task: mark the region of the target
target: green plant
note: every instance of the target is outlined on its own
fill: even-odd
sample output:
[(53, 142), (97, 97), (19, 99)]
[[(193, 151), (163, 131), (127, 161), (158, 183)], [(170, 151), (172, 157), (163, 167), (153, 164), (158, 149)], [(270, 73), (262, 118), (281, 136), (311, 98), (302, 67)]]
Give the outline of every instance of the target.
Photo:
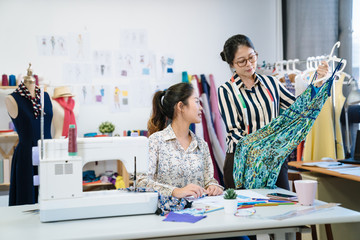
[(106, 121), (106, 122), (101, 123), (99, 127), (99, 131), (102, 133), (112, 133), (115, 129), (114, 123), (113, 125), (111, 122)]
[(226, 190), (225, 189), (224, 198), (225, 199), (236, 199), (237, 197), (237, 195), (234, 189), (230, 188)]

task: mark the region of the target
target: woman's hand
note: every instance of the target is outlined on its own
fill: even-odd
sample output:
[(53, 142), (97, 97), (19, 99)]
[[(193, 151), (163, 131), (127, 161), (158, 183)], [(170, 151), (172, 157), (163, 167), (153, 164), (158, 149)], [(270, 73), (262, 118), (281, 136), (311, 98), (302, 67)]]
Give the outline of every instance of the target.
[(320, 65), (318, 66), (317, 71), (318, 75), (318, 79), (322, 78), (326, 76), (329, 70), (329, 66), (327, 62), (326, 61), (322, 61)]
[(223, 192), (222, 188), (218, 187), (220, 186), (213, 185), (211, 185), (207, 187), (208, 196), (214, 196), (221, 195)]
[(188, 184), (188, 185), (182, 188), (175, 188), (172, 193), (172, 196), (179, 198), (189, 197), (192, 196), (196, 198), (198, 198), (202, 196), (203, 195), (208, 193), (205, 189), (197, 185), (193, 184)]

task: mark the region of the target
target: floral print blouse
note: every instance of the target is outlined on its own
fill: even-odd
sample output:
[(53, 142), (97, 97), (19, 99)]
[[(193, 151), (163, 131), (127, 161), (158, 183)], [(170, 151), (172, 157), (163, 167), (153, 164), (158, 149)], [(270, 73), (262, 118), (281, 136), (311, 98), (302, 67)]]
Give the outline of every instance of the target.
[(149, 138), (149, 169), (147, 175), (139, 179), (139, 186), (152, 188), (157, 191), (162, 195), (171, 196), (174, 189), (177, 188), (181, 188), (191, 183), (206, 188), (210, 185), (216, 185), (222, 188), (213, 176), (214, 172), (211, 158), (207, 143), (190, 131), (190, 134), (192, 138), (190, 145), (186, 150), (181, 146), (170, 124), (169, 123), (168, 127), (161, 131), (152, 134)]

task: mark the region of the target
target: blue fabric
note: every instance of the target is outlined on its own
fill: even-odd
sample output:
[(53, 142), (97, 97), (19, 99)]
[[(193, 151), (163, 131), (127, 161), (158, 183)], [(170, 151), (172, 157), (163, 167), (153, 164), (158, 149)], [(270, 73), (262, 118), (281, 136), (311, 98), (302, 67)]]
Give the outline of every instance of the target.
[[(37, 167), (32, 166), (32, 147), (37, 145), (37, 143), (40, 138), (40, 117), (35, 118), (31, 101), (30, 101), (24, 97), (21, 97), (19, 93), (15, 92), (10, 95), (15, 99), (18, 106), (18, 116), (12, 120), (19, 136), (19, 142), (15, 149), (12, 160), (9, 199), (9, 206), (28, 204), (33, 204), (38, 202), (38, 187), (33, 187), (33, 175), (37, 175)], [(51, 101), (49, 95), (45, 91), (44, 98), (44, 103), (45, 107), (44, 112), (44, 139), (51, 139), (51, 124), (53, 113)]]

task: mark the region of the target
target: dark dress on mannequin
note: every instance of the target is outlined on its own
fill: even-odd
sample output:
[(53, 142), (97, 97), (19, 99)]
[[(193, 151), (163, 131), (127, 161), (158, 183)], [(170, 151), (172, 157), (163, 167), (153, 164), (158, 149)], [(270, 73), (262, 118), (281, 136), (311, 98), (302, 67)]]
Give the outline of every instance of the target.
[[(11, 95), (15, 100), (18, 106), (18, 114), (15, 119), (11, 118), (19, 137), (19, 142), (15, 149), (11, 165), (11, 173), (9, 199), (9, 206), (28, 204), (33, 204), (38, 202), (38, 187), (33, 187), (33, 176), (38, 174), (37, 171), (37, 167), (32, 166), (32, 147), (38, 145), (38, 141), (40, 138), (40, 121), (41, 117), (35, 118), (33, 108), (32, 102), (16, 92), (11, 93)], [(44, 139), (51, 139), (51, 123), (53, 114), (51, 101), (49, 95), (45, 91), (44, 98)]]

